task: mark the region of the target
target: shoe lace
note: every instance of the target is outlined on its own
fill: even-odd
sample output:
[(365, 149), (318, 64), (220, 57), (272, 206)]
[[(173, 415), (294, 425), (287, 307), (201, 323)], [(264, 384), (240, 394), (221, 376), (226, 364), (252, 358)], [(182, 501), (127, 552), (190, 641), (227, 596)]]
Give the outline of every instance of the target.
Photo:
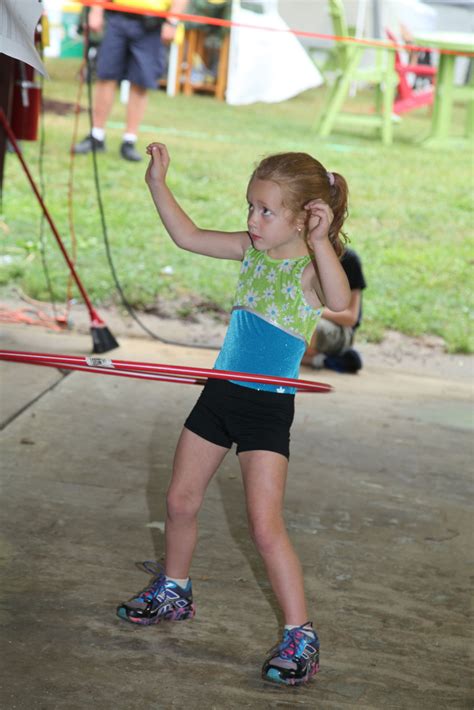
[(293, 629), (289, 630), (285, 630), (284, 633), (283, 639), (279, 647), (279, 656), (286, 659), (291, 659), (296, 656), (297, 657), (301, 656), (307, 644), (310, 640), (307, 634), (298, 629)]
[(150, 560), (135, 564), (138, 568), (143, 570), (154, 577), (150, 584), (148, 585), (137, 594), (136, 598), (141, 598), (150, 603), (159, 593), (166, 579), (163, 566), (155, 561)]

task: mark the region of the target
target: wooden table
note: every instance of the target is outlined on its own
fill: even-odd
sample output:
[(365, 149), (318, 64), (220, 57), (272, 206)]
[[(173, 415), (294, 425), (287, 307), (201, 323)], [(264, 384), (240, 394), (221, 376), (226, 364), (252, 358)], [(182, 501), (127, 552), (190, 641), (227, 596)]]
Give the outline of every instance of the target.
[[(456, 54), (440, 53), (435, 92), (435, 97), (431, 130), (427, 143), (435, 146), (446, 142), (449, 138), (453, 101), (459, 101), (467, 104), (466, 136), (472, 136), (473, 132), (474, 106), (474, 72), (471, 73), (471, 79), (469, 85), (455, 86), (454, 81), (454, 71)], [(470, 33), (435, 31), (437, 32), (429, 32), (417, 33), (414, 40), (418, 45), (441, 50), (445, 49), (461, 53), (474, 51), (474, 34)]]

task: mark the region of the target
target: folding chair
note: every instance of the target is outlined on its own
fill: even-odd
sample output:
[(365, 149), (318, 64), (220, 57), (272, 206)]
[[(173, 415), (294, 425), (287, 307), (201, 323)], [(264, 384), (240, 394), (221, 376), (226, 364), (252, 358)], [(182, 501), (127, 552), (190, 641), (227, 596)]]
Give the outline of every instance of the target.
[[(317, 132), (320, 137), (326, 137), (330, 135), (336, 122), (352, 126), (373, 127), (379, 129), (383, 144), (391, 144), (393, 136), (393, 105), (398, 78), (394, 66), (394, 51), (383, 47), (373, 47), (349, 41), (337, 40), (336, 53), (339, 67), (335, 82), (330, 92), (326, 105), (317, 125)], [(375, 111), (371, 114), (352, 113), (341, 110), (352, 83), (358, 81), (375, 86)], [(333, 26), (334, 34), (339, 37), (349, 37), (344, 7), (341, 0), (329, 0), (328, 4)], [(363, 55), (368, 49), (375, 50), (375, 66), (360, 67)]]
[[(412, 62), (406, 63), (403, 62), (401, 53), (395, 50), (395, 69), (399, 78), (396, 97), (393, 106), (394, 113), (399, 114), (415, 109), (421, 106), (432, 105), (434, 98), (434, 83), (437, 72), (437, 68), (433, 66), (425, 64), (417, 64)], [(410, 84), (408, 77), (409, 74), (419, 77), (424, 77), (432, 79), (433, 83), (420, 89), (416, 89), (414, 85)], [(397, 44), (397, 39), (390, 30), (386, 29), (387, 37), (395, 44)]]

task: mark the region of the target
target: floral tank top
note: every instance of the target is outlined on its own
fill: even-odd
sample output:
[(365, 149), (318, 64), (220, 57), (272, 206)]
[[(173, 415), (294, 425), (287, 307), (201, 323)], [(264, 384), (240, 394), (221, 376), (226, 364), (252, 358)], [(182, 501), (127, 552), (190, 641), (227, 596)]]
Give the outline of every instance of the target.
[[(321, 314), (321, 309), (315, 309), (307, 303), (301, 285), (302, 272), (310, 262), (309, 255), (292, 259), (272, 259), (267, 254), (250, 247), (245, 254), (241, 268), (229, 325), (223, 345), (214, 366), (218, 369), (293, 378), (298, 377), (301, 360)], [(295, 394), (294, 388), (248, 382), (234, 382), (251, 388), (287, 394)]]

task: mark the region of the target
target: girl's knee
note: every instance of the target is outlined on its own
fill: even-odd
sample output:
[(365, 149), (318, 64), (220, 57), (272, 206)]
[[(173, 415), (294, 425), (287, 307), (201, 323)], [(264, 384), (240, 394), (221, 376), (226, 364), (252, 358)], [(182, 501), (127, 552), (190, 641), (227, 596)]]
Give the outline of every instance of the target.
[(191, 519), (197, 516), (198, 513), (201, 506), (202, 500), (198, 498), (190, 491), (182, 491), (170, 489), (168, 492), (166, 501), (168, 517), (172, 520), (181, 519)]
[(286, 536), (286, 528), (282, 517), (278, 517), (270, 519), (266, 518), (250, 519), (249, 522), (250, 534), (259, 552), (264, 556), (277, 548), (280, 544), (282, 536)]

